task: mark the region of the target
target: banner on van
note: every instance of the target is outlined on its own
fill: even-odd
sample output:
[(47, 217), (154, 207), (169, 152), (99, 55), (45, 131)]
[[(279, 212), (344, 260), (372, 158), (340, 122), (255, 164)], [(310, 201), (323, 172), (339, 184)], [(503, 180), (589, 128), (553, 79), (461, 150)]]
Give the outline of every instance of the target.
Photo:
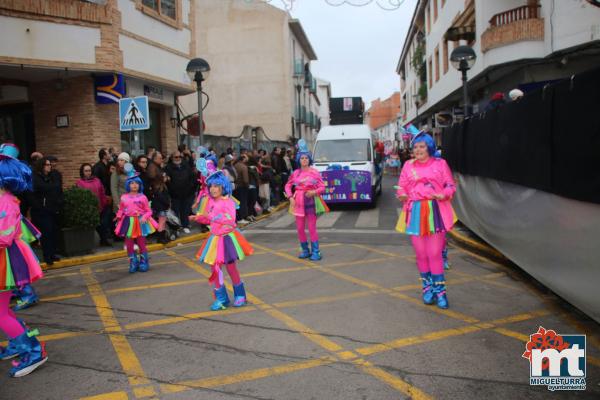
[(327, 203), (358, 202), (372, 202), (371, 172), (367, 171), (345, 170), (329, 170), (321, 172), (322, 177), (325, 183), (326, 189), (322, 197)]

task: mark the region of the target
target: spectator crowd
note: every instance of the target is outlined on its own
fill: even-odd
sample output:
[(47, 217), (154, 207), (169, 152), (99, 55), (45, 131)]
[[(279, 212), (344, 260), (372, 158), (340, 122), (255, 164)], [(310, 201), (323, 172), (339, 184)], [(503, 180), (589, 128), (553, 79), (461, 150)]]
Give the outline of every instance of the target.
[[(98, 151), (98, 160), (94, 163), (84, 163), (79, 168), (80, 179), (76, 182), (76, 186), (89, 191), (97, 198), (100, 223), (97, 228), (101, 246), (112, 246), (112, 241), (122, 240), (114, 235), (114, 221), (121, 197), (125, 192), (126, 171), (124, 166), (130, 162), (138, 172), (143, 183), (143, 192), (150, 201), (153, 215), (160, 226), (155, 234), (157, 242), (166, 243), (180, 234), (190, 234), (189, 217), (192, 213), (192, 205), (200, 188), (196, 166), (196, 158), (202, 156), (214, 156), (218, 161), (218, 168), (225, 171), (234, 188), (233, 195), (239, 202), (236, 218), (239, 223), (243, 224), (251, 222), (262, 213), (269, 213), (284, 197), (284, 187), (293, 170), (297, 168), (294, 150), (275, 147), (271, 153), (264, 150), (249, 150), (242, 148), (237, 153), (230, 147), (224, 153), (216, 154), (212, 148), (206, 149), (210, 154), (200, 155), (181, 144), (176, 151), (166, 157), (155, 148), (149, 147), (145, 154), (134, 158), (126, 152), (117, 153), (114, 148), (103, 148)], [(24, 215), (28, 215), (42, 233), (41, 244), (44, 261), (50, 265), (59, 260), (57, 253), (57, 238), (60, 233), (63, 209), (63, 180), (58, 158), (35, 152), (30, 155), (30, 163), (33, 173), (33, 192), (26, 193), (21, 196), (21, 210)]]

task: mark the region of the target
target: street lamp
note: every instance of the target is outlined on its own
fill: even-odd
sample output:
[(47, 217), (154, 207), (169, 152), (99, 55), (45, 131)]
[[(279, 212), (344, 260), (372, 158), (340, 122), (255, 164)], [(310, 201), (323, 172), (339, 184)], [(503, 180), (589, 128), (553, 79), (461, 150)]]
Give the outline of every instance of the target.
[(454, 68), (462, 72), (462, 79), (464, 103), (464, 117), (466, 118), (468, 115), (468, 102), (467, 79), (467, 71), (472, 68), (476, 60), (476, 55), (473, 49), (469, 46), (463, 45), (464, 46), (459, 46), (452, 51), (450, 58), (451, 63)]
[(305, 79), (303, 74), (295, 74), (294, 77), (295, 85), (297, 92), (297, 111), (296, 125), (298, 132), (298, 139), (302, 139), (301, 128), (301, 103), (300, 105), (301, 99), (301, 92), (303, 85)]
[(210, 67), (206, 60), (199, 58), (195, 58), (190, 60), (186, 68), (186, 71), (191, 80), (195, 81), (197, 85), (198, 105), (198, 122), (199, 144), (203, 146), (203, 121), (202, 110), (203, 112), (202, 103), (202, 90), (201, 85), (202, 81), (207, 79), (210, 71)]

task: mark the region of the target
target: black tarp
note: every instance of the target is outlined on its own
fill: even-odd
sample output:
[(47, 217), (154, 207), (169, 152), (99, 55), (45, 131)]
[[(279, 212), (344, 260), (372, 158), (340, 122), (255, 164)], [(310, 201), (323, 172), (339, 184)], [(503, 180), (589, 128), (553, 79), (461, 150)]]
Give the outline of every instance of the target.
[(509, 103), (496, 110), (481, 114), (446, 129), (443, 134), (443, 154), (452, 169), (463, 174), (491, 178), (541, 190), (587, 202), (600, 203), (600, 69), (595, 69), (530, 92), (519, 101)]

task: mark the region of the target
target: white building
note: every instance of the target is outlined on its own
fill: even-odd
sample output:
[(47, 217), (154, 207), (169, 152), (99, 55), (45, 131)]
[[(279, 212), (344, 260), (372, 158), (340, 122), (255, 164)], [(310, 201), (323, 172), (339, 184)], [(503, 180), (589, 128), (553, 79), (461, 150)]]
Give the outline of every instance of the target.
[[(468, 0), (464, 1), (418, 0), (396, 70), (400, 77), (402, 104), (402, 123), (415, 122), (432, 125), (431, 117), (437, 112), (452, 109), (462, 103), (461, 74), (450, 65), (449, 58), (452, 50), (459, 45), (469, 44), (478, 56), (472, 69), (468, 71), (470, 99), (476, 112), (485, 106), (492, 93), (499, 91), (504, 93), (520, 85), (534, 85), (550, 80), (566, 77), (592, 67), (600, 62), (600, 8), (584, 0), (570, 1), (542, 0)], [(423, 66), (420, 77), (417, 69)]]
[[(211, 66), (210, 76), (203, 84), (203, 89), (210, 97), (210, 102), (204, 111), (203, 117), (206, 124), (207, 144), (215, 141), (238, 144), (247, 147), (266, 147), (285, 144), (302, 137), (310, 142), (317, 127), (317, 117), (320, 103), (317, 97), (317, 84), (310, 71), (310, 64), (317, 56), (300, 22), (292, 18), (288, 12), (261, 1), (250, 2), (243, 0), (204, 0), (195, 2), (196, 29), (196, 48), (198, 56), (204, 58)], [(180, 100), (182, 107), (187, 115), (197, 113), (197, 96), (193, 94)]]

